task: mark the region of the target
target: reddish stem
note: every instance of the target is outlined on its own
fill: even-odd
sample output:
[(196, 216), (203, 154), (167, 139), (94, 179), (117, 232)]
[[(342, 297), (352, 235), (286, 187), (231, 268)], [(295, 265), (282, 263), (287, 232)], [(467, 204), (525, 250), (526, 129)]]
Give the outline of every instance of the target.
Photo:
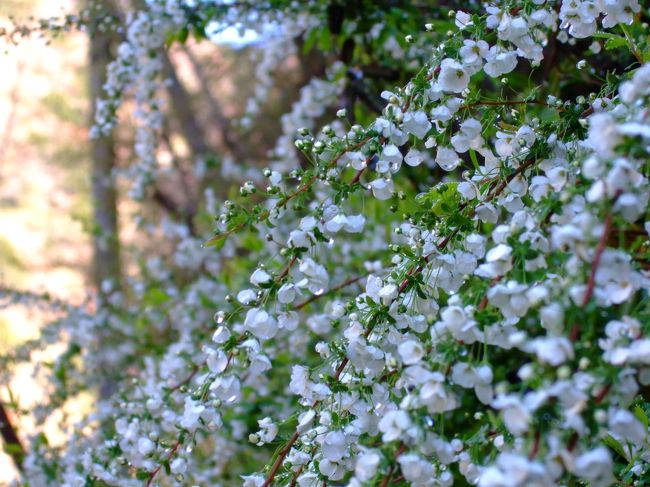
[[(147, 487), (149, 487), (158, 473), (162, 469), (162, 464), (159, 464), (156, 469), (153, 470), (149, 476), (145, 485)], [(166, 461), (169, 461), (174, 455), (180, 446), (181, 445), (181, 441), (179, 438), (171, 450), (166, 457)]]

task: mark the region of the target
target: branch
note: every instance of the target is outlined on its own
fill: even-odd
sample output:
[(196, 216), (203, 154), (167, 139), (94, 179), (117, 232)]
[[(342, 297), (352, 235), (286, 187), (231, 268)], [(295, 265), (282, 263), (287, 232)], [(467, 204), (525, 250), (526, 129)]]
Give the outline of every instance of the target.
[[(611, 209), (605, 217), (603, 232), (596, 248), (591, 267), (591, 270), (584, 296), (581, 304), (583, 308), (586, 308), (594, 293), (596, 276), (602, 256), (607, 245), (607, 241), (612, 230), (612, 221), (613, 217)], [(579, 337), (580, 331), (578, 322), (575, 322), (570, 332), (569, 337), (572, 342), (575, 342)], [(614, 196), (612, 204), (614, 204), (622, 192), (620, 189)]]
[(190, 97), (177, 75), (174, 66), (169, 57), (168, 53), (163, 53), (163, 72), (165, 77), (170, 81), (168, 85), (168, 93), (170, 97), (174, 115), (176, 116), (179, 122), (180, 128), (187, 142), (194, 157), (198, 158), (209, 153), (211, 149), (207, 146), (205, 131), (195, 116), (191, 104)]
[(0, 401), (0, 433), (3, 439), (5, 452), (10, 455), (18, 470), (22, 471), (23, 467), (22, 463), (25, 456), (25, 450), (17, 434), (16, 430), (11, 421), (3, 404)]
[(233, 155), (237, 159), (241, 162), (244, 158), (244, 151), (241, 150), (241, 145), (233, 130), (230, 122), (225, 115), (222, 107), (218, 99), (214, 95), (209, 83), (208, 78), (203, 67), (192, 51), (186, 45), (182, 45), (182, 50), (188, 59), (199, 82), (201, 87), (201, 94), (206, 101), (209, 108), (212, 121), (218, 126), (223, 144)]

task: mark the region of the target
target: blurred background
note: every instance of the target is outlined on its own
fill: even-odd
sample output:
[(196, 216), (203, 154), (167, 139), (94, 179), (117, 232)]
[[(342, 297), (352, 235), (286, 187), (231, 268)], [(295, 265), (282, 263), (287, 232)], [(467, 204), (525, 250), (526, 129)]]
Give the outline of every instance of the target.
[[(205, 171), (216, 171), (218, 184), (212, 188), (223, 197), (233, 190), (242, 173), (227, 167), (264, 166), (281, 129), (277, 119), (290, 108), (300, 86), (325, 65), (313, 56), (287, 55), (273, 73), (275, 82), (258, 113), (244, 129), (240, 123), (255, 89), (255, 77), (260, 39), (251, 33), (228, 29), (199, 45), (190, 41), (168, 52), (167, 120), (158, 154), (159, 164), (173, 168), (163, 174), (146, 203), (136, 205), (126, 196), (127, 188), (116, 185), (114, 194), (98, 193), (92, 178), (133, 163), (132, 104), (127, 102), (120, 113), (120, 124), (113, 138), (94, 145), (88, 140), (93, 98), (98, 94), (98, 82), (120, 39), (99, 31), (90, 36), (75, 29), (55, 35), (50, 32), (15, 30), (37, 25), (36, 19), (59, 19), (89, 5), (71, 0), (3, 0), (0, 4), (0, 27), (6, 34), (0, 38), (0, 240), (0, 287), (6, 294), (0, 301), (0, 355), (37, 336), (43, 324), (57, 317), (57, 310), (48, 304), (59, 302), (93, 309), (93, 294), (106, 278), (120, 279), (138, 270), (128, 249), (161, 246), (144, 240), (134, 224), (133, 215), (144, 215), (151, 223), (165, 218), (186, 222), (198, 234), (211, 230), (211, 221), (196, 212), (202, 194), (201, 179), (194, 177), (196, 160), (201, 160)], [(26, 364), (13, 371), (9, 383), (0, 382), (0, 404), (15, 403), (27, 413), (19, 422), (7, 408), (8, 417), (20, 439), (30, 434), (30, 410), (44, 392)], [(0, 486), (17, 477), (14, 464), (10, 456), (0, 452)], [(118, 17), (129, 7), (128, 2), (96, 2), (101, 16), (107, 12)], [(97, 233), (110, 231), (110, 218), (117, 220), (117, 239), (106, 248), (99, 248)], [(80, 395), (61, 413), (81, 416), (92, 398)], [(27, 306), (6, 297), (16, 290), (31, 296), (43, 306)], [(109, 228), (99, 228), (94, 202), (109, 216)], [(50, 418), (48, 440), (55, 442), (64, 439), (57, 435), (57, 418)], [(111, 267), (111, 246), (118, 248), (121, 265)], [(54, 343), (51, 350), (44, 350), (38, 360), (46, 362), (59, 345)], [(223, 176), (233, 172), (232, 182)]]

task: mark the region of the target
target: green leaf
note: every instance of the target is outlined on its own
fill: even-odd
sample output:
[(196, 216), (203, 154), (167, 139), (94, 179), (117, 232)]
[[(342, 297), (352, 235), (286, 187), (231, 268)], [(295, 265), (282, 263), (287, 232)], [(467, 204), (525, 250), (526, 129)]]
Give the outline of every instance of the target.
[(321, 33), (318, 44), (319, 50), (326, 52), (330, 50), (332, 46), (331, 34), (328, 28), (324, 28)]
[(136, 478), (139, 480), (146, 480), (149, 478), (150, 474), (150, 473), (144, 470), (141, 470), (136, 473)]
[(318, 29), (312, 29), (308, 34), (303, 45), (302, 49), (304, 54), (309, 53), (315, 45), (318, 39), (319, 33)]
[(479, 165), (476, 153), (473, 149), (470, 148), (469, 151), (470, 158), (476, 170), (479, 170)]
[(600, 38), (609, 39), (619, 38), (620, 36), (611, 33), (599, 31), (592, 34), (592, 37), (596, 38)]
[(178, 33), (176, 37), (178, 42), (184, 45), (187, 40), (189, 34), (189, 30), (187, 27), (183, 27)]
[(143, 299), (144, 303), (149, 306), (156, 307), (160, 306), (169, 301), (170, 297), (164, 292), (158, 288), (153, 288), (148, 290)]
[(625, 451), (623, 447), (620, 443), (619, 441), (618, 441), (610, 435), (607, 436), (603, 438), (603, 442), (614, 451), (624, 458), (627, 458)]
[(203, 243), (202, 246), (207, 248), (212, 247), (216, 249), (216, 250), (220, 250), (225, 244), (227, 234), (224, 233), (216, 235)]
[(637, 418), (644, 425), (646, 432), (649, 426), (649, 420), (647, 415), (645, 411), (638, 404), (634, 409), (634, 413)]
[(615, 37), (609, 39), (605, 42), (604, 46), (606, 50), (612, 50), (617, 48), (629, 46), (627, 40), (623, 37)]

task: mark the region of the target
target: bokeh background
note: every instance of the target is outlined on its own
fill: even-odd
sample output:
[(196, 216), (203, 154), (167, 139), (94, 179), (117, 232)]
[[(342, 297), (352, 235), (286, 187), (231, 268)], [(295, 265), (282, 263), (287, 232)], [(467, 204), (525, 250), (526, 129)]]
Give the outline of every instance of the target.
[[(0, 285), (3, 290), (27, 292), (37, 296), (44, 306), (27, 306), (0, 299), (0, 355), (37, 336), (43, 324), (58, 316), (43, 298), (75, 305), (93, 307), (93, 221), (90, 167), (89, 121), (91, 117), (89, 78), (88, 34), (73, 29), (55, 36), (35, 29), (31, 34), (0, 38)], [(263, 39), (228, 28), (209, 41), (175, 48), (168, 54), (175, 74), (191, 103), (191, 110), (215, 166), (222, 165), (224, 154), (230, 158), (230, 163), (263, 166), (281, 129), (277, 119), (289, 109), (301, 85), (324, 65), (301, 55), (287, 56), (273, 76), (279, 79), (250, 127), (241, 131), (239, 122), (255, 89), (255, 69)], [(144, 213), (151, 222), (165, 217), (171, 210), (158, 200), (136, 205), (126, 196), (127, 189), (118, 185), (118, 211), (123, 273), (137, 272), (137, 266), (131, 260), (129, 249), (148, 245), (133, 224), (133, 214)], [(35, 26), (37, 19), (58, 18), (83, 8), (85, 3), (68, 0), (3, 0), (0, 4), (0, 28), (10, 32), (17, 26)], [(0, 383), (0, 401), (17, 401), (27, 414), (20, 418), (13, 418), (20, 437), (30, 434), (33, 422), (30, 412), (43, 393), (28, 364), (13, 370), (11, 383)], [(158, 157), (163, 166), (173, 160), (190, 170), (194, 162), (192, 148), (183, 133), (183, 113), (170, 116)], [(115, 167), (127, 167), (133, 160), (132, 104), (127, 102), (120, 115), (121, 123), (115, 138)], [(168, 202), (181, 207), (201, 191), (170, 176), (159, 183)], [(94, 398), (81, 395), (68, 402), (61, 414), (81, 416)], [(11, 458), (0, 451), (0, 486), (9, 483), (17, 474)], [(51, 442), (64, 441), (64, 435), (58, 434), (57, 416), (48, 423), (48, 438)], [(36, 358), (45, 364), (63, 344), (54, 344)], [(222, 197), (232, 191), (235, 183), (222, 179), (216, 189)], [(118, 7), (127, 9), (129, 2), (120, 2)], [(193, 103), (200, 98), (210, 103)]]

